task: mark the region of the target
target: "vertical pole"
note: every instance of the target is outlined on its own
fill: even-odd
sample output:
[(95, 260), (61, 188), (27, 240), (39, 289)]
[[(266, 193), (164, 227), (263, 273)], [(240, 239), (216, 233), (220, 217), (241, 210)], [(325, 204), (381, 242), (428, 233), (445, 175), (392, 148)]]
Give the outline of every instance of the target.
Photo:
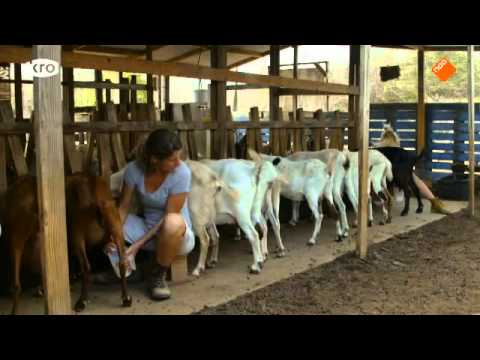
[[(214, 135), (212, 145), (212, 157), (218, 159), (222, 159), (226, 158), (226, 127), (227, 115), (226, 82), (212, 81), (211, 84), (211, 110), (212, 120), (218, 122), (218, 128), (214, 131)], [(220, 68), (218, 69), (226, 68), (227, 64), (227, 52), (224, 46), (215, 45), (211, 50), (211, 64), (212, 68)]]
[(369, 161), (368, 157), (369, 137), (370, 94), (369, 87), (369, 65), (370, 45), (360, 45), (360, 58), (359, 75), (360, 85), (359, 108), (360, 106), (359, 121), (360, 148), (359, 157), (359, 210), (359, 217), (358, 221), (359, 225), (359, 229), (357, 245), (357, 251), (361, 259), (367, 257), (368, 245), (368, 233), (367, 229), (368, 223), (368, 189)]
[[(61, 83), (60, 74), (49, 78), (38, 78), (34, 80), (35, 125), (37, 176), (41, 242), (43, 286), (45, 291), (46, 313), (56, 315), (71, 313), (71, 301), (70, 296), (66, 225), (64, 163), (63, 138), (63, 126), (61, 96)], [(61, 63), (61, 45), (34, 45), (33, 50), (33, 58), (49, 59)]]
[(474, 46), (469, 44), (468, 49), (468, 89), (469, 111), (469, 127), (468, 125), (469, 133), (469, 212), (472, 217), (475, 215), (475, 106), (474, 102), (475, 96), (475, 88), (474, 51)]
[[(358, 109), (358, 96), (350, 95), (348, 102), (349, 115), (354, 117), (354, 127), (349, 127), (348, 144), (349, 150), (353, 151), (358, 149), (358, 116), (359, 116)], [(349, 75), (349, 85), (354, 86), (358, 86), (359, 82), (358, 73), (359, 68), (358, 68), (360, 53), (360, 45), (350, 45), (350, 52)]]

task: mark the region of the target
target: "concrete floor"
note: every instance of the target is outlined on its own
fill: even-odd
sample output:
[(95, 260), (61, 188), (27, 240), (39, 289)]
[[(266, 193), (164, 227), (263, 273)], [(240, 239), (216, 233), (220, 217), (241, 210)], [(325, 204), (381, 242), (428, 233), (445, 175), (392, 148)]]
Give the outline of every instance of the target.
[[(250, 246), (247, 240), (237, 241), (227, 238), (220, 242), (219, 265), (214, 269), (208, 270), (198, 279), (191, 277), (184, 283), (170, 285), (174, 297), (167, 302), (157, 303), (150, 301), (147, 294), (145, 284), (130, 285), (129, 289), (133, 299), (133, 306), (129, 308), (121, 308), (120, 286), (91, 286), (89, 306), (83, 315), (185, 315), (200, 310), (206, 306), (215, 306), (231, 300), (237, 297), (325, 263), (329, 262), (355, 248), (354, 240), (356, 235), (356, 229), (351, 230), (351, 240), (340, 244), (335, 242), (335, 226), (332, 220), (326, 219), (322, 228), (319, 241), (315, 247), (307, 247), (306, 243), (313, 231), (313, 224), (308, 221), (301, 223), (294, 228), (285, 223), (282, 227), (282, 236), (288, 251), (286, 256), (280, 259), (268, 258), (261, 275), (250, 275), (247, 270), (252, 261), (252, 256), (249, 252)], [(442, 215), (431, 214), (429, 202), (425, 202), (425, 212), (419, 215), (414, 213), (416, 201), (412, 200), (412, 211), (408, 217), (400, 217), (401, 204), (395, 204), (393, 216), (393, 223), (385, 226), (374, 225), (369, 231), (369, 243), (378, 243), (386, 240), (397, 234), (406, 232), (442, 218)], [(44, 300), (32, 297), (33, 291), (27, 291), (22, 297), (19, 314), (44, 314)], [(7, 298), (0, 298), (0, 314), (8, 314), (11, 307), (11, 300)], [(449, 210), (458, 211), (466, 207), (466, 202), (445, 202)], [(81, 283), (77, 282), (72, 287), (72, 303), (77, 299)], [(197, 252), (195, 251), (189, 258), (190, 272), (196, 264)], [(269, 249), (274, 249), (275, 245), (272, 232), (269, 236)], [(381, 217), (380, 212), (375, 212), (375, 224)]]

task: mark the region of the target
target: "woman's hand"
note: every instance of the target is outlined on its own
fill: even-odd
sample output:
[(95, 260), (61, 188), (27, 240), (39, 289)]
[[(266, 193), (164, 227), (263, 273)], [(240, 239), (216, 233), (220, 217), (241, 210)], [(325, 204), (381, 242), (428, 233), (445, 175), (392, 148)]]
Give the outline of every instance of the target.
[(135, 258), (138, 252), (141, 248), (141, 244), (139, 247), (139, 243), (136, 243), (130, 246), (130, 247), (126, 249), (125, 256), (126, 260), (129, 256), (132, 256), (134, 258)]

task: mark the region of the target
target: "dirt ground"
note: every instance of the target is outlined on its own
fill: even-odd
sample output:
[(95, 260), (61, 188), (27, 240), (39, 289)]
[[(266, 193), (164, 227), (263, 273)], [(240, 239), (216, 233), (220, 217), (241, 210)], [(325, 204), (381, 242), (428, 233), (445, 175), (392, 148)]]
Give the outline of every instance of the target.
[(233, 300), (225, 304), (210, 308), (206, 308), (195, 314), (279, 314), (283, 315), (292, 314), (469, 314), (480, 313), (480, 215), (473, 219), (469, 218), (465, 210), (407, 233), (396, 236), (387, 241), (371, 246), (366, 261), (361, 260), (353, 254), (347, 254), (330, 263), (317, 267)]

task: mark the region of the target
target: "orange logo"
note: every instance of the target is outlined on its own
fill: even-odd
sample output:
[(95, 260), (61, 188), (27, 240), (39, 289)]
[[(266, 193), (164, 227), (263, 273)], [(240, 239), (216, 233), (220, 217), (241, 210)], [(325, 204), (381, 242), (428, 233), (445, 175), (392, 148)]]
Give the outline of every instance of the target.
[(445, 59), (441, 59), (438, 63), (433, 66), (432, 71), (441, 81), (445, 81), (455, 74), (456, 70), (456, 68), (447, 60), (449, 59), (443, 58)]

